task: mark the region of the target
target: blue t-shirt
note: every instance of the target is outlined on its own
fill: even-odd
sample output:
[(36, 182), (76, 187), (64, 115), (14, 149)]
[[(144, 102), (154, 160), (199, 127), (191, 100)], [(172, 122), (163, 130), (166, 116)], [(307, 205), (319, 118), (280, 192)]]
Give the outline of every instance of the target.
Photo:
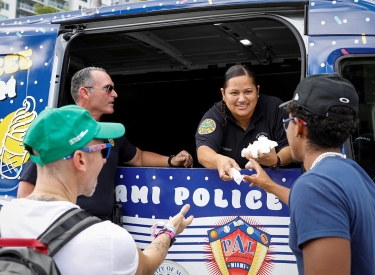
[(327, 157), (320, 161), (316, 166), (299, 177), (292, 186), (289, 200), (290, 216), (290, 230), (289, 245), (296, 257), (299, 274), (304, 275), (303, 257), (301, 248), (303, 243), (313, 239), (327, 237), (341, 237), (349, 240), (351, 249), (351, 275), (368, 275), (375, 274), (375, 186), (372, 180), (360, 166), (354, 161), (337, 157)]

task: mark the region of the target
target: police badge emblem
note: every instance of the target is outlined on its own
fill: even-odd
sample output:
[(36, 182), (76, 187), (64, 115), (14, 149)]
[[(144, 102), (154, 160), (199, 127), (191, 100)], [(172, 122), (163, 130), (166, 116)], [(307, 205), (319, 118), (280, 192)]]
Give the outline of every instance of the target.
[(198, 133), (202, 135), (209, 134), (215, 131), (216, 127), (216, 124), (214, 120), (210, 119), (205, 119), (205, 120), (201, 122), (200, 127), (199, 125)]
[(207, 231), (209, 242), (213, 256), (218, 268), (223, 275), (256, 275), (262, 266), (266, 257), (270, 245), (271, 235), (247, 223), (242, 218), (238, 217), (230, 222), (220, 227)]

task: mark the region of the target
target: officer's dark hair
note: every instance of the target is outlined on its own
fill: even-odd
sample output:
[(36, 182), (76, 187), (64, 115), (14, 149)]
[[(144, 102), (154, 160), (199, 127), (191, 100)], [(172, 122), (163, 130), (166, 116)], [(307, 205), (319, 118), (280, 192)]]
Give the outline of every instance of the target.
[[(252, 81), (256, 88), (258, 86), (256, 78), (254, 73), (248, 66), (244, 65), (232, 65), (226, 72), (224, 78), (223, 88), (225, 91), (226, 87), (227, 89), (228, 81), (234, 77), (242, 76), (246, 75), (250, 77)], [(223, 98), (221, 105), (221, 109), (222, 123), (223, 127), (226, 127), (227, 123), (227, 116), (226, 118), (227, 111), (227, 107), (225, 102)]]
[[(358, 119), (347, 121), (339, 121), (320, 116), (305, 109), (295, 102), (290, 102), (285, 108), (292, 116), (303, 120), (308, 124), (305, 126), (308, 130), (307, 136), (309, 145), (313, 148), (317, 149), (340, 148), (350, 135), (353, 134), (358, 124)], [(345, 106), (334, 106), (329, 109), (330, 112), (346, 115), (354, 115), (353, 109)]]
[(75, 103), (77, 103), (79, 98), (78, 94), (80, 87), (91, 87), (95, 84), (94, 83), (92, 76), (91, 71), (99, 71), (106, 72), (106, 70), (102, 68), (96, 67), (86, 67), (76, 72), (73, 76), (71, 82), (71, 94), (73, 99)]

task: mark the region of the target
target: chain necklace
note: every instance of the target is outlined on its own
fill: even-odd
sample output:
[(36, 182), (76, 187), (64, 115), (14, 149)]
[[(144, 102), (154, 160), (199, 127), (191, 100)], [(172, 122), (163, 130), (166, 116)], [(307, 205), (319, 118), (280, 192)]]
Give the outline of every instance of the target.
[(314, 161), (312, 164), (311, 168), (309, 169), (311, 169), (319, 162), (324, 158), (328, 157), (335, 156), (343, 158), (346, 158), (346, 156), (340, 153), (334, 152), (327, 152), (320, 154)]

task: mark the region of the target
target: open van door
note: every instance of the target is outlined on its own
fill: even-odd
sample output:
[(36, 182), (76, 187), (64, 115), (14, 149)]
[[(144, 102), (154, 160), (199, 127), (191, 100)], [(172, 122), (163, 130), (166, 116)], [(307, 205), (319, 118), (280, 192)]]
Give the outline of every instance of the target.
[(358, 115), (359, 123), (357, 129), (346, 142), (344, 147), (347, 157), (355, 160), (368, 174), (375, 182), (375, 64), (375, 33), (374, 24), (375, 8), (374, 1), (368, 1), (358, 2), (355, 6), (350, 2), (335, 3), (326, 1), (315, 1), (309, 4), (308, 47), (309, 56), (308, 65), (308, 75), (323, 73), (337, 73), (350, 81), (355, 87), (359, 97), (359, 111)]
[(16, 195), (19, 178), (24, 163), (28, 160), (29, 156), (24, 148), (22, 143), (26, 130), (37, 115), (41, 111), (47, 106), (49, 95), (51, 76), (53, 68), (53, 57), (59, 25), (44, 24), (26, 25), (18, 24), (15, 21), (15, 26), (2, 26), (0, 34), (0, 139), (1, 143), (0, 152), (0, 199), (8, 199)]

